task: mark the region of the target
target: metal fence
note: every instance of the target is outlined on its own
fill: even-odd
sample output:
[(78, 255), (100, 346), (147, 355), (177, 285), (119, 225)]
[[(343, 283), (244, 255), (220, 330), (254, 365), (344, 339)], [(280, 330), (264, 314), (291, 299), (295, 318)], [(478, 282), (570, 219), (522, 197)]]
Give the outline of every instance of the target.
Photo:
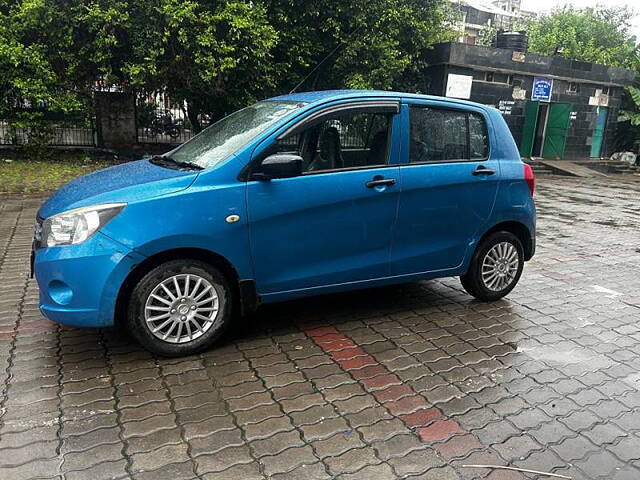
[(156, 143), (179, 144), (185, 142), (194, 135), (192, 127), (187, 115), (186, 105), (173, 101), (162, 91), (154, 92), (137, 92), (136, 97), (136, 110), (137, 142), (142, 143)]
[(45, 119), (39, 123), (38, 127), (33, 126), (22, 127), (20, 122), (10, 118), (0, 120), (0, 145), (26, 145), (35, 141), (55, 146), (97, 146), (97, 136), (94, 118), (82, 118), (78, 116), (58, 119)]
[[(48, 110), (46, 104), (33, 105), (26, 101), (16, 101), (12, 111), (0, 118), (0, 145), (17, 146), (33, 143), (56, 146), (103, 146), (103, 136), (105, 123), (112, 127), (112, 123), (117, 124), (120, 120), (117, 109), (113, 112), (99, 112), (93, 101), (88, 100), (81, 111), (64, 114)], [(195, 135), (187, 114), (187, 104), (173, 100), (163, 91), (139, 92), (130, 92), (132, 102), (135, 102), (135, 125), (127, 125), (128, 131), (135, 140), (138, 144), (181, 144)], [(96, 87), (96, 91), (110, 91), (124, 93), (124, 90), (108, 86), (102, 88)], [(38, 120), (30, 123), (23, 120), (32, 113), (38, 113)], [(198, 120), (203, 127), (209, 124), (210, 120), (206, 114)]]

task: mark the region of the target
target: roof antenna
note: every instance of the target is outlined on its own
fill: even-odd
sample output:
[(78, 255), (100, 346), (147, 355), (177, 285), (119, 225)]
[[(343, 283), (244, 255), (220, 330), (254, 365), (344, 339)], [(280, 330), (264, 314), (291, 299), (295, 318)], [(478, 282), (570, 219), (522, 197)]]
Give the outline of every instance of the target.
[(363, 25), (361, 25), (355, 29), (351, 32), (333, 49), (304, 77), (288, 94), (292, 94), (314, 73), (332, 56), (342, 47), (347, 39), (352, 35), (356, 33), (361, 29)]

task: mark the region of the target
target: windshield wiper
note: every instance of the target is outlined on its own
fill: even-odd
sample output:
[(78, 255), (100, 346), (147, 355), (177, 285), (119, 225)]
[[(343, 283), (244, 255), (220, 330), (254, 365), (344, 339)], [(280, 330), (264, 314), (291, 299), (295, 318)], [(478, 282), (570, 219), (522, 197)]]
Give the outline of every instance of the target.
[(165, 166), (172, 168), (179, 167), (175, 169), (184, 170), (202, 170), (205, 168), (193, 162), (179, 162), (175, 160), (169, 156), (161, 155), (155, 155), (150, 158), (151, 163), (158, 165)]

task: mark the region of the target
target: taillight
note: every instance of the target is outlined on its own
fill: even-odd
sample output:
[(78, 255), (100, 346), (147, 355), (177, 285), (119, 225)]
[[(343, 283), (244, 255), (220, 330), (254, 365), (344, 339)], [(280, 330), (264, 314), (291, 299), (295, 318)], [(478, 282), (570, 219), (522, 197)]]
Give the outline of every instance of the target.
[(529, 188), (532, 197), (534, 195), (535, 187), (535, 176), (532, 167), (528, 164), (524, 163), (524, 178)]

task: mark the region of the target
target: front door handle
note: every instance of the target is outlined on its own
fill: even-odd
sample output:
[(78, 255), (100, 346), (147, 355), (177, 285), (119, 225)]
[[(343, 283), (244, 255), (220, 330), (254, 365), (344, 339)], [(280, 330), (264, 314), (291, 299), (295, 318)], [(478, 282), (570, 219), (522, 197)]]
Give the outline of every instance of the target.
[(367, 188), (373, 188), (381, 186), (390, 186), (395, 184), (396, 180), (392, 178), (388, 178), (386, 179), (377, 179), (369, 181), (365, 184)]
[(494, 175), (495, 171), (491, 169), (489, 169), (481, 165), (480, 165), (473, 171), (473, 175), (475, 176), (482, 175)]

